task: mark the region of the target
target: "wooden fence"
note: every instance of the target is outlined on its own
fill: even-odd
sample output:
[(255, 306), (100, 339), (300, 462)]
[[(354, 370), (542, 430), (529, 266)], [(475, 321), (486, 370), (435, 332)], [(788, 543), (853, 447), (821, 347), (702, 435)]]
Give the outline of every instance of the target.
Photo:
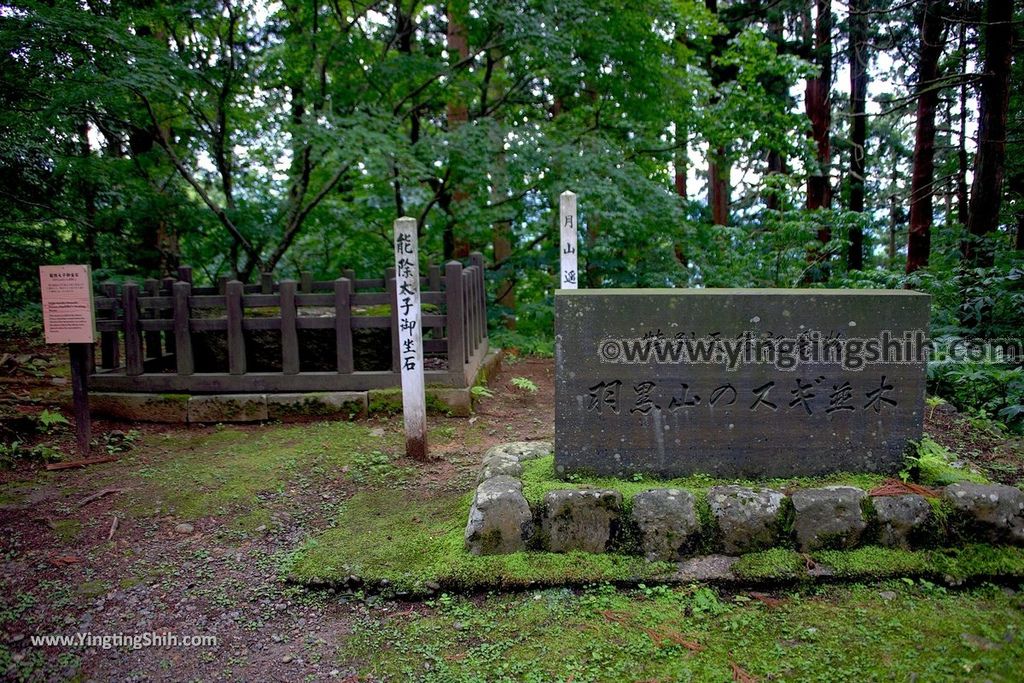
[[(238, 393), (366, 390), (401, 386), (394, 268), (389, 268), (384, 278), (358, 279), (350, 269), (334, 281), (316, 281), (306, 272), (300, 280), (275, 281), (265, 272), (257, 285), (222, 278), (216, 287), (193, 287), (190, 267), (181, 267), (177, 278), (102, 285), (95, 303), (100, 340), (99, 355), (89, 380), (91, 390), (158, 393)], [(429, 266), (422, 280), (424, 350), (429, 362), (425, 371), (425, 382), (461, 388), (471, 386), (488, 348), (486, 302), (482, 255), (473, 253), (466, 268), (458, 261)], [(383, 351), (385, 369), (361, 370), (356, 358)], [(252, 369), (257, 356), (265, 367), (267, 349), (271, 349), (278, 367)], [(322, 344), (316, 349), (302, 340), (329, 338), (329, 350)], [(314, 361), (321, 366), (314, 370), (302, 369)], [(211, 351), (211, 338), (224, 355)], [(390, 336), (390, 364), (386, 348)]]

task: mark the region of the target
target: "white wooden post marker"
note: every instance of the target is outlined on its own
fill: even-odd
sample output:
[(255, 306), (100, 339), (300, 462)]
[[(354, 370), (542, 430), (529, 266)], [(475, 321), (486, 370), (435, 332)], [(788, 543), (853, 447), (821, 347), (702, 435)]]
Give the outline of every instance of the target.
[(577, 207), (576, 194), (567, 191), (560, 194), (560, 233), (561, 289), (578, 289), (577, 220)]
[(424, 380), (421, 303), (418, 255), (417, 220), (403, 216), (394, 222), (395, 283), (397, 315), (404, 420), (407, 456), (416, 459), (425, 459), (427, 455), (425, 391)]

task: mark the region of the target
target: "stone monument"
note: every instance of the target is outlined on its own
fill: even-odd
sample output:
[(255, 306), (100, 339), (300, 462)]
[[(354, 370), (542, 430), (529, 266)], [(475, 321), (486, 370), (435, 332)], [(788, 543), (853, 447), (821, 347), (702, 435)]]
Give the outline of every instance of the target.
[(556, 292), (556, 418), (555, 463), (558, 474), (587, 473), (627, 477), (640, 473), (666, 477), (703, 473), (720, 477), (784, 477), (838, 472), (897, 472), (910, 441), (921, 438), (925, 388), (929, 296), (900, 290), (684, 289), (597, 290), (563, 290)]

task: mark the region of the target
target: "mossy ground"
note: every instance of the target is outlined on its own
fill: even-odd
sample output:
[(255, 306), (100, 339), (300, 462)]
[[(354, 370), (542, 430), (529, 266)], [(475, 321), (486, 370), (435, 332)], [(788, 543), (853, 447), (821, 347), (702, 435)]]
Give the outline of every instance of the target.
[(511, 589), (557, 584), (577, 585), (601, 581), (640, 581), (669, 576), (675, 567), (666, 563), (647, 563), (642, 558), (622, 555), (578, 553), (561, 554), (532, 552), (480, 557), (465, 552), (463, 535), (472, 494), (441, 494), (427, 499), (411, 500), (406, 492), (392, 489), (358, 493), (343, 504), (335, 527), (310, 540), (289, 559), (287, 570), (292, 579), (303, 583), (322, 584), (342, 583), (349, 575), (358, 576), (376, 588), (385, 587), (388, 593), (424, 594), (430, 592), (427, 583), (435, 583), (447, 590), (472, 591), (492, 588)]
[[(145, 482), (140, 489), (128, 492), (132, 513), (141, 516), (168, 514), (186, 520), (218, 515), (231, 517), (231, 528), (244, 532), (268, 522), (272, 500), (293, 497), (296, 492), (339, 477), (344, 471), (348, 479), (401, 477), (404, 471), (393, 466), (381, 450), (393, 445), (394, 437), (374, 437), (366, 425), (335, 421), (295, 426), (271, 426), (241, 429), (228, 428), (199, 432), (169, 432), (166, 437), (152, 436), (145, 450), (131, 457), (145, 460), (137, 470)], [(153, 457), (164, 450), (171, 452), (169, 457)]]
[[(414, 499), (399, 488), (359, 492), (340, 506), (334, 527), (316, 536), (290, 556), (285, 572), (299, 583), (340, 585), (353, 575), (388, 594), (425, 595), (434, 583), (444, 590), (465, 592), (558, 585), (576, 586), (590, 582), (635, 583), (672, 580), (674, 564), (646, 562), (632, 554), (607, 554), (527, 552), (501, 556), (476, 557), (464, 551), (463, 534), (472, 493), (445, 493)], [(781, 548), (745, 555), (735, 569), (738, 578), (752, 582), (800, 581), (810, 579), (809, 569), (818, 561), (832, 569), (832, 576), (846, 580), (917, 576), (958, 580), (994, 577), (1024, 577), (1024, 549), (978, 546), (959, 549), (908, 551), (869, 547), (846, 551), (823, 551), (809, 555)], [(535, 506), (549, 489), (589, 485), (614, 488), (623, 493), (625, 506), (630, 506), (633, 495), (654, 485), (652, 481), (601, 480), (565, 482), (551, 478), (551, 457), (525, 463), (524, 492)], [(706, 477), (657, 483), (693, 490), (703, 502), (708, 487), (717, 483)], [(800, 480), (806, 486), (851, 482), (839, 475), (825, 480)], [(869, 484), (860, 476), (859, 485)]]
[(1024, 655), (1024, 598), (987, 585), (967, 591), (950, 591), (925, 581), (907, 580), (872, 585), (832, 586), (793, 591), (777, 596), (725, 592), (702, 586), (654, 587), (621, 590), (605, 585), (579, 591), (552, 589), (473, 599), (442, 596), (418, 610), (371, 611), (357, 621), (338, 659), (373, 680), (472, 681), (590, 681), (661, 680), (713, 681), (744, 680), (744, 672), (759, 679), (854, 681), (877, 680), (1018, 680)]

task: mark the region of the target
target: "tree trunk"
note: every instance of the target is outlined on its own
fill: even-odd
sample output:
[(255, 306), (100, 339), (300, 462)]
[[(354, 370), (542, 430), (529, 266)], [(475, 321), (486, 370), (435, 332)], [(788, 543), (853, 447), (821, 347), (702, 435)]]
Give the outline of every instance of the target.
[[(966, 127), (968, 114), (967, 109), (967, 81), (961, 83), (959, 95), (959, 130), (958, 143), (957, 196), (958, 220), (962, 227), (966, 227), (969, 221), (968, 187), (967, 182), (968, 156), (966, 143), (967, 137)], [(959, 28), (959, 49), (961, 54), (960, 72), (966, 75), (968, 67), (966, 37), (966, 22), (961, 22)]]
[[(867, 22), (867, 0), (850, 0), (849, 39), (849, 59), (851, 67), (851, 133), (849, 210), (860, 213), (864, 211), (864, 196), (866, 157), (866, 100), (868, 87)], [(850, 229), (847, 265), (849, 270), (861, 270), (863, 266), (863, 234), (860, 226), (855, 226)]]
[(674, 183), (676, 194), (684, 200), (687, 198), (688, 144), (688, 132), (678, 122), (675, 127), (675, 139), (676, 149), (674, 153), (673, 163), (674, 169)]
[(714, 153), (709, 155), (708, 164), (708, 198), (713, 224), (718, 225), (727, 225), (729, 220), (729, 182), (730, 166), (725, 157), (726, 152), (724, 147), (719, 147)]
[(1013, 0), (987, 0), (984, 28), (985, 62), (980, 89), (978, 143), (969, 208), (967, 249), (963, 255), (974, 266), (989, 267), (994, 264), (994, 250), (987, 238), (997, 230), (1003, 191), (1005, 153), (1009, 96), (1009, 77), (1013, 53)]
[[(83, 220), (85, 227), (83, 238), (83, 246), (89, 257), (91, 267), (95, 270), (101, 267), (99, 251), (96, 246), (97, 228), (96, 224), (97, 206), (96, 200), (97, 194), (96, 186), (87, 171), (80, 179), (79, 188), (84, 204)], [(89, 130), (88, 120), (83, 119), (78, 122), (77, 129), (79, 137), (79, 152), (83, 160), (88, 160), (92, 155), (91, 147), (88, 136)]]
[[(767, 176), (783, 174), (786, 172), (786, 163), (781, 153), (776, 150), (769, 150), (767, 158)], [(774, 211), (780, 210), (781, 206), (780, 198), (778, 192), (773, 190), (768, 193), (765, 199), (767, 209)]]
[[(816, 148), (817, 169), (813, 169), (808, 179), (807, 209), (827, 208), (831, 207), (831, 188), (829, 176), (831, 157), (830, 137), (831, 121), (831, 108), (830, 93), (832, 74), (832, 50), (831, 37), (832, 23), (831, 0), (815, 0), (816, 12), (814, 23), (814, 60), (821, 70), (817, 77), (808, 79), (805, 92), (805, 102), (806, 112), (811, 123), (811, 132)], [(821, 243), (827, 243), (831, 238), (830, 230), (822, 227), (818, 236)]]
[(944, 46), (945, 21), (942, 15), (943, 2), (927, 1), (922, 11), (917, 90), (918, 95), (917, 116), (911, 185), (911, 192), (906, 273), (912, 273), (928, 265), (930, 252), (931, 227), (933, 219), (933, 203), (935, 113), (939, 95), (937, 84), (939, 73), (939, 62)]
[[(501, 130), (502, 117), (496, 113), (494, 117), (495, 126), (492, 128), (491, 145), (495, 155), (492, 169), (491, 190), (491, 204), (496, 205), (505, 200), (508, 188), (508, 176), (506, 155), (503, 146), (504, 142)], [(510, 272), (507, 263), (512, 254), (513, 236), (511, 214), (505, 214), (506, 209), (502, 208), (503, 215), (492, 223), (493, 260), (496, 267), (504, 267), (506, 272)], [(509, 310), (504, 317), (504, 326), (513, 331), (516, 327), (516, 296), (515, 289), (516, 279), (513, 272), (498, 284), (496, 294), (496, 304)], [(493, 63), (495, 72), (502, 72), (505, 58), (495, 49), (489, 56)], [(491, 78), (492, 97), (497, 97), (501, 94)]]
[[(445, 191), (449, 196), (446, 201), (438, 202), (445, 208), (447, 215), (443, 238), (445, 260), (468, 257), (470, 250), (468, 242), (458, 237), (454, 231), (457, 220), (457, 205), (468, 198), (467, 193), (458, 187), (460, 181), (458, 173), (454, 172), (450, 175), (451, 183)], [(454, 14), (449, 3), (447, 14), (447, 49), (451, 63), (456, 63), (467, 58), (469, 53), (468, 41), (466, 28)], [(451, 134), (468, 121), (468, 107), (461, 98), (456, 89), (452, 87), (447, 105), (447, 130)], [(458, 167), (458, 160), (454, 158), (449, 162)]]

